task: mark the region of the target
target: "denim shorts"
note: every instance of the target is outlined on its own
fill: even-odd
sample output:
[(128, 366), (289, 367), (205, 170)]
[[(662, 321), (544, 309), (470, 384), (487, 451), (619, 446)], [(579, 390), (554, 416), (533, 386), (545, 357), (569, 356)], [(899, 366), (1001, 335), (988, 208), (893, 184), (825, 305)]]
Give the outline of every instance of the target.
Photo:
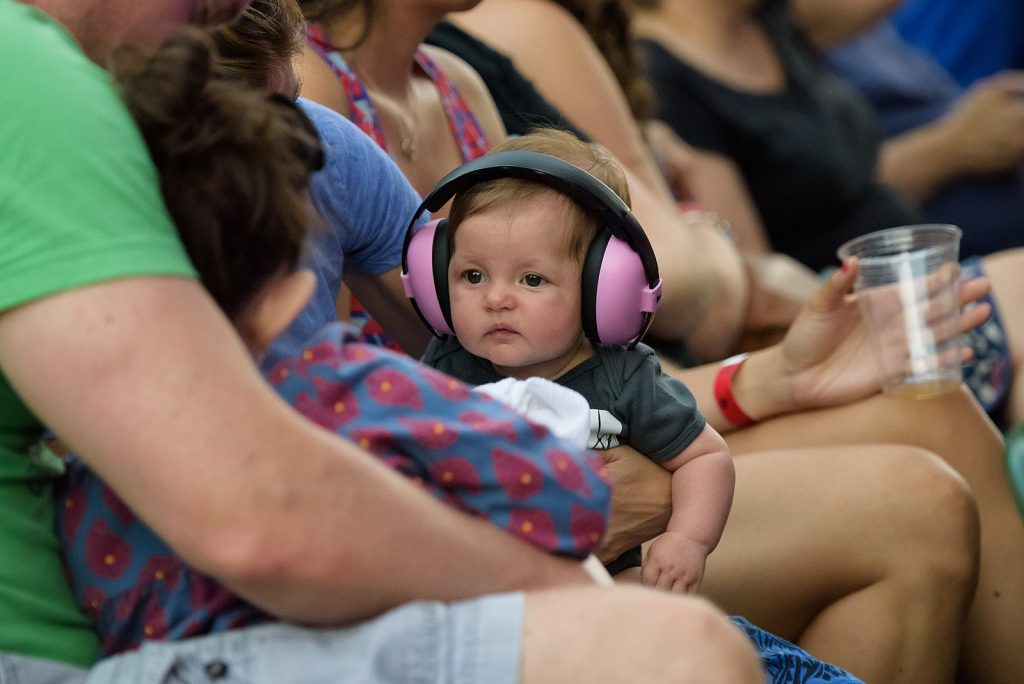
[(87, 671), (83, 669), (69, 665), (46, 660), (0, 652), (0, 684), (83, 684), (87, 675)]
[[(519, 681), (524, 599), (522, 593), (493, 595), (455, 603), (417, 602), (404, 605), (368, 621), (347, 628), (317, 629), (282, 623), (265, 624), (177, 642), (147, 642), (141, 649), (103, 660), (78, 678), (51, 679), (56, 684), (170, 684), (215, 683), (278, 684), (290, 682), (316, 683), (447, 684), (512, 684)], [(19, 679), (19, 666), (38, 668), (39, 660), (10, 658), (11, 679), (0, 678), (0, 684), (34, 684), (42, 681), (39, 669), (25, 670)]]

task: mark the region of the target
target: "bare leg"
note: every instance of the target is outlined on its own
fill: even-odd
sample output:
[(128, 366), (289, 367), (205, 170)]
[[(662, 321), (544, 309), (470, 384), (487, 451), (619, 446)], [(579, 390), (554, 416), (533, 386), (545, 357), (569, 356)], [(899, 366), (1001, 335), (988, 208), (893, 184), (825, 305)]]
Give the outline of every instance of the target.
[(984, 269), (992, 281), (994, 294), (1001, 318), (1005, 326), (1014, 366), (1014, 382), (1007, 400), (1006, 411), (1007, 424), (1012, 426), (1024, 420), (1024, 382), (1017, 381), (1024, 367), (1024, 250), (1018, 249), (991, 256), (984, 260)]
[(523, 684), (582, 682), (670, 682), (680, 684), (763, 684), (764, 680), (755, 650), (746, 637), (717, 610), (704, 600), (634, 587), (578, 588), (527, 594), (524, 631)]
[(955, 673), (963, 621), (973, 596), (977, 551), (977, 517), (972, 498), (962, 480), (934, 455), (904, 446), (876, 445), (751, 454), (736, 459), (737, 483), (733, 509), (720, 546), (711, 554), (701, 591), (727, 612), (746, 616), (757, 625), (788, 638), (824, 660), (844, 667), (867, 682), (951, 682)]
[[(1008, 480), (1001, 435), (965, 388), (954, 394), (925, 401), (892, 399), (880, 396), (838, 408), (783, 416), (728, 437), (734, 453), (802, 447), (831, 447), (844, 444), (860, 444), (866, 441), (910, 444), (937, 453), (965, 478), (976, 499), (981, 523), (981, 558), (977, 593), (967, 620), (961, 664), (962, 673), (971, 681), (991, 683), (1024, 681), (1024, 650), (1020, 646), (1019, 629), (1024, 623), (1024, 522), (1019, 515)], [(897, 499), (914, 495), (912, 488), (900, 482), (906, 478), (893, 476), (889, 481), (891, 495)], [(780, 496), (809, 483), (805, 478), (780, 491)]]

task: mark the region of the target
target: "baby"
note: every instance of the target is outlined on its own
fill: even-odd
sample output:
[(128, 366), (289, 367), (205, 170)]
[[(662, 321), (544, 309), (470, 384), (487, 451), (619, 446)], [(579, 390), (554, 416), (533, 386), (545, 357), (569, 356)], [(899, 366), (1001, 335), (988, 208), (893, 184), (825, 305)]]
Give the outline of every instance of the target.
[[(596, 215), (544, 182), (505, 177), (475, 183), (455, 196), (447, 226), (450, 258), (447, 272), (451, 327), (456, 335), (433, 339), (423, 359), (426, 363), (477, 386), (507, 378), (547, 378), (581, 393), (591, 405), (591, 448), (608, 448), (625, 443), (672, 471), (673, 511), (666, 531), (652, 541), (640, 573), (642, 583), (678, 592), (695, 592), (703, 577), (706, 558), (718, 543), (730, 509), (734, 486), (734, 470), (727, 444), (697, 410), (693, 396), (683, 384), (663, 373), (653, 351), (644, 345), (616, 346), (597, 344), (584, 333), (581, 284), (584, 255), (602, 228)], [(567, 161), (591, 173), (628, 202), (628, 191), (623, 171), (601, 146), (582, 142), (570, 134), (552, 129), (536, 131), (505, 143), (492, 150), (541, 152)]]

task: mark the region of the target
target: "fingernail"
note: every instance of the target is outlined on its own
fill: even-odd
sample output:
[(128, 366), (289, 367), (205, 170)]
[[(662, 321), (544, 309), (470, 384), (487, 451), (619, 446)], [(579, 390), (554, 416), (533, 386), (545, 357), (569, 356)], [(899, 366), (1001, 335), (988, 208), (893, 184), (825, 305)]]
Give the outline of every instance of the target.
[(841, 264), (840, 266), (840, 270), (844, 272), (848, 271), (849, 265), (848, 267), (848, 262), (844, 260)]

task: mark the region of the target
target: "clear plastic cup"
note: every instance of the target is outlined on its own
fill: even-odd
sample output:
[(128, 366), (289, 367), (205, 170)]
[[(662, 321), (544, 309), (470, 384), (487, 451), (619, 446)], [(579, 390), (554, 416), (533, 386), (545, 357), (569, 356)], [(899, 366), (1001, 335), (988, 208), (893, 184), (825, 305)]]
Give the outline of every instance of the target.
[(837, 252), (840, 260), (856, 256), (860, 263), (860, 271), (854, 288), (882, 373), (882, 383), (885, 394), (915, 398), (928, 398), (955, 390), (962, 381), (961, 340), (959, 332), (958, 259), (961, 230), (955, 226), (942, 224), (921, 224), (887, 229), (860, 236), (842, 245)]

